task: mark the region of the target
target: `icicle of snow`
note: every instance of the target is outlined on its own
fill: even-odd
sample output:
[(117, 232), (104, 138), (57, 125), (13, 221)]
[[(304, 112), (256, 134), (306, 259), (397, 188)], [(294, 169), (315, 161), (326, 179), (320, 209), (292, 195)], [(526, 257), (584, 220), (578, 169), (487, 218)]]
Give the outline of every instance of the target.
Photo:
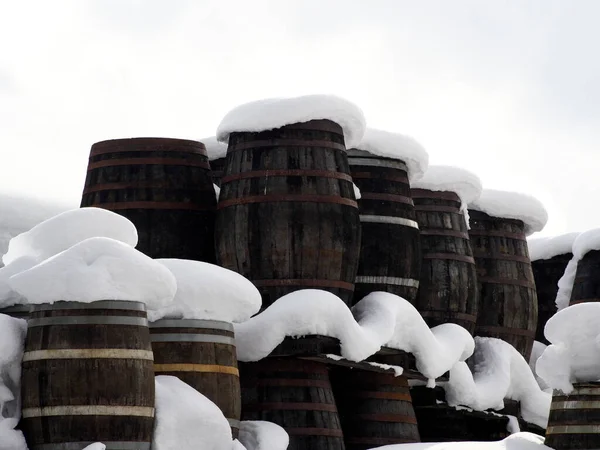
[(267, 421), (242, 421), (240, 426), (239, 437), (240, 442), (245, 446), (247, 450), (287, 450), (289, 443), (289, 437), (286, 431), (278, 425)]

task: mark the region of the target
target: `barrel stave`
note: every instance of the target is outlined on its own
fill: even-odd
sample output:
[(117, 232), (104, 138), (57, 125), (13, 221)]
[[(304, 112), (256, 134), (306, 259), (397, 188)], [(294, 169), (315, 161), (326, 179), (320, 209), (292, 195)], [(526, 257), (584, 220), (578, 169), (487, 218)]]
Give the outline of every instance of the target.
[(578, 262), (576, 274), (571, 295), (570, 305), (585, 302), (596, 302), (600, 301), (600, 278), (598, 274), (600, 270), (600, 250), (591, 250), (584, 255), (582, 259)]

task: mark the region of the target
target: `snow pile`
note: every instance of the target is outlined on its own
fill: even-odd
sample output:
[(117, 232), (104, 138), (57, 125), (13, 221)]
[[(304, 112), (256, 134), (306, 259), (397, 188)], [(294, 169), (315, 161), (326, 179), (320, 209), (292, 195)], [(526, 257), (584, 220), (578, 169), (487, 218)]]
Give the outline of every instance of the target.
[(468, 207), (470, 210), (474, 210), (482, 212), (494, 217), (522, 220), (524, 222), (526, 235), (541, 231), (547, 223), (548, 217), (547, 211), (540, 201), (529, 195), (515, 192), (501, 191), (488, 189), (484, 189), (478, 199), (470, 203)]
[(17, 259), (5, 267), (0, 268), (0, 308), (11, 306), (17, 304), (23, 304), (27, 303), (27, 299), (22, 296), (11, 288), (8, 281), (12, 276), (28, 269), (36, 265), (37, 261), (34, 259), (26, 256)]
[[(401, 160), (405, 162), (408, 168), (408, 173), (410, 181), (416, 180), (422, 177), (424, 173), (428, 170), (429, 156), (427, 152), (417, 141), (410, 137), (400, 134), (371, 128), (367, 128), (361, 141), (356, 148), (366, 151), (375, 155)], [(347, 148), (352, 147), (347, 144)]]
[(51, 303), (61, 300), (83, 302), (87, 303), (99, 300), (123, 300), (145, 302), (151, 310), (165, 307), (174, 297), (177, 287), (175, 278), (167, 268), (125, 243), (105, 237), (94, 237), (83, 241), (31, 268), (12, 276), (8, 280), (10, 288), (26, 298), (31, 304)]
[(534, 238), (527, 241), (531, 261), (551, 259), (556, 256), (571, 253), (573, 244), (575, 240), (579, 235), (579, 232), (573, 232), (557, 236)]
[(447, 403), (452, 406), (462, 405), (481, 411), (488, 409), (502, 409), (504, 405), (504, 399), (512, 399), (520, 402), (522, 416), (524, 420), (544, 428), (547, 424), (552, 395), (541, 390), (532, 373), (529, 365), (513, 346), (499, 339), (475, 337), (476, 345), (474, 355), (475, 368), (473, 374), (465, 362), (458, 362), (450, 371), (450, 378), (445, 387)]
[(544, 438), (536, 434), (525, 432), (520, 432), (507, 437), (504, 440), (495, 442), (459, 442), (425, 443), (402, 444), (377, 447), (378, 450), (553, 450), (549, 447), (544, 445)]
[(26, 450), (27, 448), (22, 432), (15, 429), (20, 419), (21, 410), (20, 391), (21, 363), (27, 327), (27, 321), (20, 319), (16, 319), (0, 313), (0, 450)]
[(569, 393), (573, 388), (572, 383), (600, 380), (600, 329), (598, 325), (600, 321), (600, 303), (591, 302), (577, 304), (561, 310), (549, 319), (545, 327), (545, 336), (551, 344), (545, 350), (537, 361), (536, 368), (537, 373), (550, 387)]
[(540, 388), (546, 392), (550, 389), (551, 394), (551, 389), (543, 379), (537, 374), (536, 365), (539, 358), (543, 353), (547, 347), (546, 345), (538, 341), (534, 341), (529, 363), (530, 368), (536, 379)]
[(200, 140), (205, 146), (208, 154), (209, 161), (211, 161), (225, 157), (227, 152), (228, 147), (228, 143), (219, 142), (215, 136), (211, 136)]
[(432, 191), (444, 191), (457, 193), (461, 200), (465, 209), (469, 203), (478, 199), (482, 191), (482, 185), (480, 179), (474, 174), (464, 169), (450, 166), (437, 165), (435, 166), (429, 166), (423, 177), (411, 184), (412, 188), (424, 189)]
[(289, 443), (289, 437), (286, 431), (281, 427), (273, 423), (265, 421), (242, 421), (239, 434), (239, 440), (244, 445), (247, 450), (287, 450)]
[(351, 312), (338, 296), (325, 291), (309, 289), (292, 292), (280, 298), (260, 314), (245, 322), (235, 325), (238, 359), (242, 361), (256, 361), (265, 357), (288, 336), (323, 335), (340, 339), (341, 356), (352, 361), (361, 361), (375, 353), (384, 345), (411, 353), (416, 357), (417, 368), (429, 381), (429, 385), (433, 385), (435, 379), (444, 374), (458, 361), (464, 361), (472, 354), (474, 346), (473, 338), (465, 329), (455, 324), (445, 324), (429, 329), (419, 313), (409, 302), (393, 294), (382, 292), (371, 293), (355, 305)]
[(148, 310), (148, 317), (150, 321), (155, 321), (163, 318), (219, 320), (229, 322), (241, 322), (247, 320), (259, 311), (262, 301), (260, 293), (252, 283), (240, 274), (224, 268), (204, 262), (178, 259), (157, 259), (156, 261), (171, 271), (177, 281), (177, 289), (173, 303), (157, 310)]
[(152, 450), (232, 450), (233, 445), (231, 430), (228, 422), (218, 407), (204, 396), (184, 382), (173, 376), (157, 376), (155, 380), (156, 392), (156, 410), (155, 415), (156, 419), (153, 439)]
[(217, 130), (217, 140), (224, 143), (228, 143), (229, 135), (233, 132), (257, 132), (275, 129), (287, 125), (306, 122), (312, 120), (327, 119), (336, 123), (342, 127), (347, 148), (355, 147), (361, 140), (365, 132), (366, 122), (363, 112), (354, 104), (340, 97), (324, 95), (310, 95), (293, 98), (276, 98), (260, 100), (244, 104), (235, 108), (225, 115)]

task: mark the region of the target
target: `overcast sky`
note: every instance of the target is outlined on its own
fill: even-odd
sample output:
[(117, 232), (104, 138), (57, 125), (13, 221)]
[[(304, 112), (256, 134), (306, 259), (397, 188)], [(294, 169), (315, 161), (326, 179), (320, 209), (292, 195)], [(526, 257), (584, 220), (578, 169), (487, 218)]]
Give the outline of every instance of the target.
[(237, 1), (165, 0), (0, 1), (0, 192), (32, 194), (78, 205), (91, 144), (104, 139), (140, 136), (163, 136), (197, 139), (213, 134), (223, 115), (236, 105), (259, 98), (320, 93), (341, 95), (362, 107), (370, 126), (412, 135), (428, 149), (431, 163), (456, 165), (478, 173), (486, 187), (527, 192), (543, 200), (551, 216), (544, 235), (600, 227), (600, 210), (596, 202), (600, 194), (600, 60), (598, 56), (600, 1), (572, 0), (241, 0)]

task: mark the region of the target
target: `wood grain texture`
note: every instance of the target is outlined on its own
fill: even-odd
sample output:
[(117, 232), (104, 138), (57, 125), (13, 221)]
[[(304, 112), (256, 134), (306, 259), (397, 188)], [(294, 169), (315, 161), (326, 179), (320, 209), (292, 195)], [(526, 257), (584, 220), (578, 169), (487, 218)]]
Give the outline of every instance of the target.
[(221, 185), (221, 179), (223, 175), (226, 159), (225, 157), (221, 158), (218, 158), (210, 161), (211, 170), (210, 175), (213, 183), (220, 187)]
[[(352, 184), (349, 178), (349, 170), (341, 127), (331, 121), (319, 120), (258, 133), (247, 132), (231, 134), (222, 181), (217, 216), (216, 246), (218, 263), (223, 267), (236, 271), (256, 283), (263, 297), (263, 309), (280, 297), (295, 290), (313, 288), (330, 291), (350, 303), (357, 269), (360, 244), (360, 222)], [(342, 177), (324, 176), (318, 171), (342, 175)]]
[(570, 305), (586, 302), (596, 302), (600, 301), (600, 250), (593, 250), (586, 253), (577, 265), (577, 269), (570, 301)]
[(99, 142), (92, 146), (81, 204), (82, 207), (93, 206), (111, 210), (128, 218), (136, 225), (139, 237), (137, 249), (154, 258), (176, 258), (215, 262), (214, 245), (214, 227), (216, 200), (210, 174), (208, 159), (204, 145), (199, 142), (178, 139), (156, 138), (134, 138)]
[(470, 237), (476, 262), (479, 288), (479, 309), (475, 335), (502, 339), (514, 346), (528, 362), (531, 352), (538, 321), (538, 303), (534, 279), (525, 235), (523, 222), (519, 220), (492, 217), (479, 211), (470, 210)]

